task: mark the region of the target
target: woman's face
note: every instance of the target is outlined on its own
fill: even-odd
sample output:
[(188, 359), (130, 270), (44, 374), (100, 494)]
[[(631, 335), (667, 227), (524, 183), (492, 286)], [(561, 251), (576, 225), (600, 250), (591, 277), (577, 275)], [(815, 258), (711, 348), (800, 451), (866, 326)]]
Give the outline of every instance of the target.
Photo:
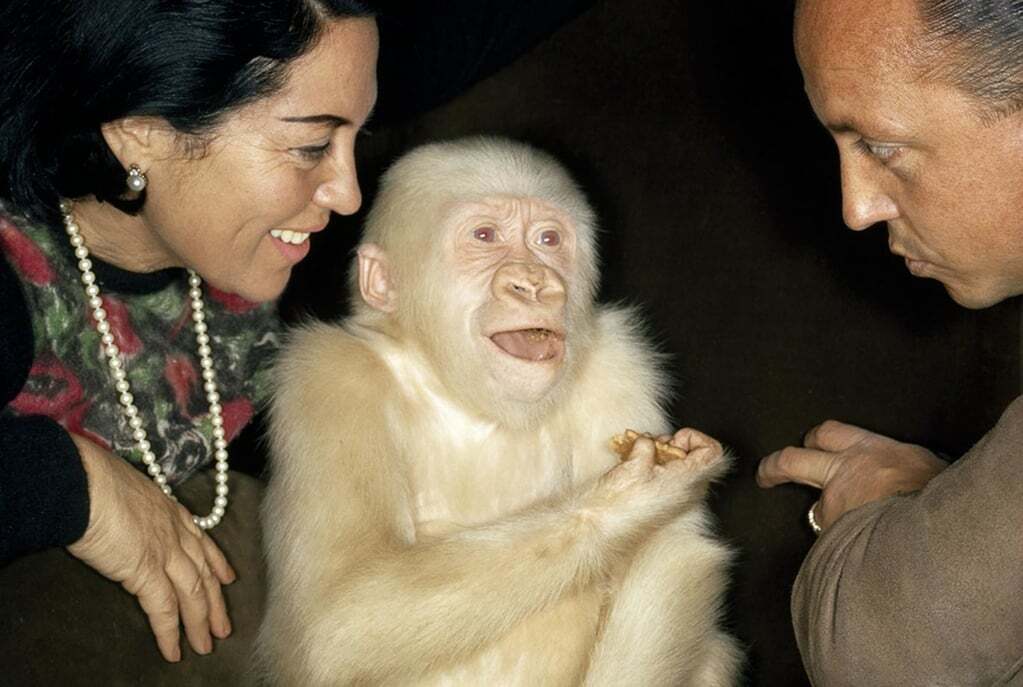
[(274, 299), (283, 291), (293, 267), (309, 252), (309, 234), (325, 229), (332, 211), (344, 215), (353, 214), (362, 203), (354, 163), (355, 137), (369, 116), (376, 99), (376, 62), (378, 41), (375, 23), (372, 19), (344, 19), (327, 28), (314, 48), (291, 65), (286, 85), (279, 93), (251, 104), (228, 116), (216, 131), (205, 154), (195, 159), (182, 153), (179, 140), (173, 154), (149, 160), (147, 198), (140, 217), (155, 252), (169, 265), (190, 267), (217, 288), (256, 302)]

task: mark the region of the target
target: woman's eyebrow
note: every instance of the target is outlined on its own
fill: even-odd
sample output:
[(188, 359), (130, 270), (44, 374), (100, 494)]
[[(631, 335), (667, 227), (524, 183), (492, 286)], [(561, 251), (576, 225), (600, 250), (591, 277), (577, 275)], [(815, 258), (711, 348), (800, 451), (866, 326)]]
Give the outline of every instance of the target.
[(328, 114), (317, 114), (318, 115), (281, 117), (280, 121), (288, 122), (307, 123), (319, 124), (326, 123), (335, 128), (345, 125), (352, 125), (351, 121), (345, 118), (336, 115)]
[[(317, 114), (315, 115), (279, 117), (279, 120), (285, 122), (321, 124), (325, 123), (331, 125), (332, 128), (348, 125), (353, 125), (353, 122), (347, 118), (331, 114)], [(375, 106), (367, 115), (364, 126), (370, 122), (375, 112)]]

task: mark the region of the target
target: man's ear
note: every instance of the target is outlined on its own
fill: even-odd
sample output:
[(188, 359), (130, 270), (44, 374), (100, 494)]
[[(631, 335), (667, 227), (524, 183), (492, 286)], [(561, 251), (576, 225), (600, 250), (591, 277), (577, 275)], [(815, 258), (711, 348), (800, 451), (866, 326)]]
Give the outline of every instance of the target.
[(373, 308), (382, 312), (391, 313), (395, 311), (397, 306), (397, 291), (392, 282), (387, 255), (379, 245), (371, 243), (361, 244), (357, 249), (358, 269), (358, 278), (360, 293), (364, 301)]
[(170, 125), (157, 117), (134, 116), (123, 118), (102, 124), (100, 130), (109, 148), (125, 169), (133, 164), (137, 165), (144, 171), (148, 171), (153, 161), (167, 155), (163, 149), (167, 144), (166, 140), (170, 131)]

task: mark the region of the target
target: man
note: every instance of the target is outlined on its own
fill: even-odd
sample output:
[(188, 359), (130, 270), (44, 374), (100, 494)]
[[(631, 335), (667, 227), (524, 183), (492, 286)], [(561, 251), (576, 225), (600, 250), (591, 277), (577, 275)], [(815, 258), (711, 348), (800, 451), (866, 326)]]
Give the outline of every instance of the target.
[[(1023, 685), (1023, 400), (1016, 400), (977, 446), (949, 467), (923, 447), (902, 443), (832, 420), (810, 430), (802, 447), (788, 447), (763, 459), (757, 476), (762, 487), (797, 481), (823, 490), (809, 514), (812, 526), (824, 531), (797, 576), (792, 604), (797, 639), (809, 677), (816, 685)], [(800, 0), (795, 23), (795, 48), (811, 105), (836, 142), (840, 157), (844, 221), (855, 231), (886, 222), (891, 252), (903, 257), (912, 275), (939, 280), (957, 303), (970, 308), (985, 307), (1023, 292), (1023, 7), (1020, 0)]]

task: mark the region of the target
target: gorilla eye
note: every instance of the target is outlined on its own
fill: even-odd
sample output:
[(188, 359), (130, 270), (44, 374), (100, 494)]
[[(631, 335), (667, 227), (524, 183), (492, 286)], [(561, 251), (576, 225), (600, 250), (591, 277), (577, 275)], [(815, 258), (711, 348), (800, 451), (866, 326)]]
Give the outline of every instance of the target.
[(544, 246), (553, 247), (560, 245), (561, 241), (560, 233), (554, 230), (545, 230), (537, 237), (537, 243)]
[(483, 226), (475, 229), (473, 235), (475, 239), (484, 242), (493, 242), (496, 237), (496, 232), (494, 228), (487, 226)]

